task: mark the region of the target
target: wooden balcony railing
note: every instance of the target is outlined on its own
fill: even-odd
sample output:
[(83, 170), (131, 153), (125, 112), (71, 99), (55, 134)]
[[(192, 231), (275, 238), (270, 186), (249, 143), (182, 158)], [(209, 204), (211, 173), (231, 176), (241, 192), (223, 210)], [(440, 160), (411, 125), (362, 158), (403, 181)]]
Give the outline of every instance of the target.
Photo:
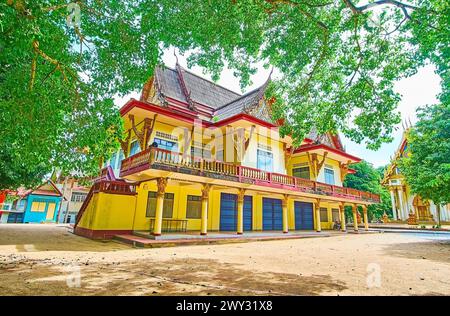
[(202, 158), (193, 157), (179, 153), (157, 148), (150, 148), (127, 158), (122, 161), (120, 176), (123, 177), (146, 169), (166, 167), (171, 168), (175, 171), (185, 173), (184, 168), (198, 172), (200, 176), (212, 177), (221, 176), (229, 178), (232, 177), (233, 181), (263, 185), (267, 185), (300, 191), (333, 196), (380, 203), (379, 195), (350, 188), (337, 186), (277, 173), (269, 172), (262, 170), (245, 166)]

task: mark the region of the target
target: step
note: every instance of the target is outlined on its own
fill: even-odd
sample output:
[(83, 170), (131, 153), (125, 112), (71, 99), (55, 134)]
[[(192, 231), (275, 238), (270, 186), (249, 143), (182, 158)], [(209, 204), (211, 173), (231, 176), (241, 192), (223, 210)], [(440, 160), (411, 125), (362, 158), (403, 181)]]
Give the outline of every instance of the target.
[(131, 245), (134, 247), (145, 248), (173, 247), (176, 246), (199, 245), (224, 244), (231, 243), (241, 243), (259, 241), (268, 241), (292, 239), (317, 238), (330, 237), (331, 235), (324, 233), (318, 234), (291, 235), (269, 236), (254, 236), (256, 237), (247, 236), (214, 237), (190, 238), (168, 239), (150, 239), (152, 238), (128, 234), (124, 235), (115, 235), (113, 239), (117, 241)]

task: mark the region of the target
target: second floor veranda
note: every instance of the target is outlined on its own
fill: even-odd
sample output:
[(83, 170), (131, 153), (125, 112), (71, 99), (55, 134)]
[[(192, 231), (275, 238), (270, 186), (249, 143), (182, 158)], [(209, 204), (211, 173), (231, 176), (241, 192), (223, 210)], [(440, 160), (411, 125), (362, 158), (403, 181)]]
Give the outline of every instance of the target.
[(160, 177), (168, 177), (182, 181), (205, 182), (219, 185), (241, 187), (251, 189), (267, 190), (269, 192), (300, 195), (313, 198), (326, 198), (332, 200), (346, 202), (363, 202), (368, 204), (381, 202), (379, 195), (344, 187), (296, 177), (285, 174), (267, 171), (238, 164), (199, 157), (154, 147), (150, 147), (121, 161), (120, 177), (133, 181), (145, 181)]

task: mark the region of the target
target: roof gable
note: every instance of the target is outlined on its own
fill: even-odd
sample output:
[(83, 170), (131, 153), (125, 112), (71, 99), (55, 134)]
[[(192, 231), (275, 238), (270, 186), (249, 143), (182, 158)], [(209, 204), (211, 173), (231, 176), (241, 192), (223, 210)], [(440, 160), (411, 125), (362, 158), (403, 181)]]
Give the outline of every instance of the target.
[(162, 66), (157, 66), (155, 72), (155, 82), (156, 88), (163, 98), (168, 97), (184, 103), (189, 104), (189, 101), (193, 101), (199, 104), (208, 106), (213, 109), (216, 109), (240, 97), (241, 95), (206, 79), (196, 75), (188, 71), (177, 65), (177, 69), (174, 69)]

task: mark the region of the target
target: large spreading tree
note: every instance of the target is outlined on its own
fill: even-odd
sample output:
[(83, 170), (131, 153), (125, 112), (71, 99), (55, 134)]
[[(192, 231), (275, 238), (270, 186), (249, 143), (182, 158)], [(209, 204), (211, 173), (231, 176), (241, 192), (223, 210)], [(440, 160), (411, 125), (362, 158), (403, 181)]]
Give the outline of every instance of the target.
[(412, 192), (419, 195), (423, 199), (433, 201), (437, 208), (438, 218), (438, 225), (440, 225), (440, 206), (450, 203), (450, 104), (439, 104), (420, 108), (417, 113), (419, 120), (415, 126), (408, 133), (407, 138), (408, 142), (407, 155), (401, 158), (399, 164), (402, 174), (406, 177), (406, 181), (410, 187)]
[[(359, 163), (352, 165), (352, 169), (356, 170), (356, 173), (347, 175), (343, 184), (346, 187), (357, 189), (363, 191), (375, 193), (380, 195), (381, 203), (369, 205), (368, 210), (369, 217), (372, 219), (376, 218), (381, 219), (384, 214), (388, 214), (392, 212), (391, 209), (390, 195), (387, 189), (380, 184), (384, 173), (384, 167), (374, 168), (373, 165), (364, 160)], [(346, 215), (351, 218), (351, 207), (346, 207)]]
[(447, 0), (375, 0), (370, 2), (355, 0), (87, 0), (3, 0), (0, 4), (0, 148), (0, 188), (29, 185), (38, 180), (34, 175), (49, 173), (54, 168), (72, 172), (88, 174), (96, 171), (99, 158), (110, 154), (122, 132), (121, 121), (112, 101), (114, 97), (138, 90), (152, 73), (155, 65), (161, 61), (162, 52), (171, 46), (189, 54), (188, 64), (203, 66), (216, 80), (225, 65), (235, 70), (243, 88), (247, 86), (258, 62), (274, 67), (278, 74), (269, 91), (277, 99), (273, 106), (274, 118), (286, 118), (281, 133), (292, 134), (298, 144), (313, 125), (320, 132), (341, 132), (352, 140), (374, 148), (389, 140), (394, 125), (400, 121), (395, 109), (401, 97), (392, 90), (396, 80), (414, 74), (419, 66), (431, 59), (443, 79), (442, 100), (448, 100), (449, 5)]

